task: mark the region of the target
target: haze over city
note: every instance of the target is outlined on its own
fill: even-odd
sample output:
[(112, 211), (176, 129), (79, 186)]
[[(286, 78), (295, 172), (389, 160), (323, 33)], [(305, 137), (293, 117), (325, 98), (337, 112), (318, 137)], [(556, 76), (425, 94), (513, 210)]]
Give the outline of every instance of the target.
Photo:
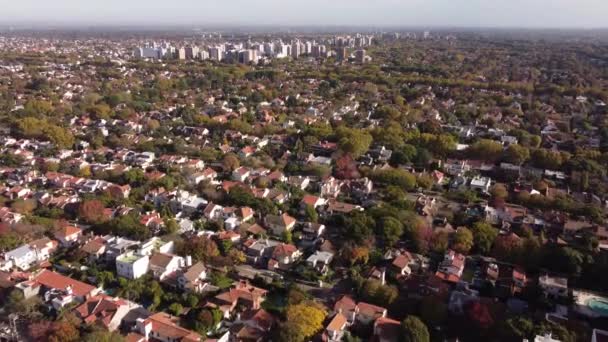
[(284, 0), (238, 0), (230, 1), (208, 0), (197, 1), (193, 0), (161, 1), (127, 0), (88, 1), (66, 0), (39, 1), (35, 0), (5, 1), (0, 16), (0, 22), (7, 24), (68, 25), (264, 25), (323, 25), (477, 27), (571, 28), (596, 28), (605, 27), (605, 15), (608, 11), (608, 3), (601, 0), (508, 0), (489, 1), (483, 0), (334, 0), (330, 1), (312, 0), (306, 1)]

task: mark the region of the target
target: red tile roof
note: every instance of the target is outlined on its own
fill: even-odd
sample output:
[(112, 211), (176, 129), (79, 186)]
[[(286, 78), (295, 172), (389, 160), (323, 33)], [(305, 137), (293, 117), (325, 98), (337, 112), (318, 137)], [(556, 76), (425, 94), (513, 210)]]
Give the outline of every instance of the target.
[(43, 270), (32, 280), (39, 284), (48, 288), (54, 289), (65, 290), (68, 286), (72, 286), (72, 290), (75, 295), (80, 297), (84, 297), (91, 294), (96, 289), (94, 286), (87, 284), (66, 276), (53, 272), (54, 271)]

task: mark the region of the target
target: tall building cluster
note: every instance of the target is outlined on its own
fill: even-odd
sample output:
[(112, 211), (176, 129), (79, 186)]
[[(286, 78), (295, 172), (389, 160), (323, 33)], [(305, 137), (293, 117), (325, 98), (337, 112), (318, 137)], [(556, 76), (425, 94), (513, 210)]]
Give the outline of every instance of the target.
[(149, 43), (142, 47), (136, 47), (133, 52), (134, 57), (138, 58), (153, 59), (208, 60), (222, 61), (234, 63), (258, 63), (261, 59), (286, 58), (290, 57), (296, 59), (302, 56), (317, 58), (326, 58), (335, 55), (339, 61), (349, 60), (350, 50), (355, 49), (355, 60), (363, 62), (366, 60), (363, 48), (372, 44), (373, 36), (369, 36), (357, 34), (356, 36), (344, 36), (328, 38), (320, 42), (313, 40), (303, 40), (295, 38), (290, 41), (279, 39), (263, 42), (253, 42), (249, 40), (240, 43), (228, 42), (203, 46), (196, 46), (192, 45), (177, 47), (167, 43)]

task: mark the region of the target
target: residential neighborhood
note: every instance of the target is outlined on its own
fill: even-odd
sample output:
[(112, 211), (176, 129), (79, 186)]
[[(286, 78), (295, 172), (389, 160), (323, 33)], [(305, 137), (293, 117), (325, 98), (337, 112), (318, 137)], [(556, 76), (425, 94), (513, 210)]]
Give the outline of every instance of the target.
[(75, 33), (50, 31), (38, 37), (23, 31), (0, 32), (0, 224), (0, 341), (161, 341), (165, 342), (326, 341), (563, 341), (605, 341), (608, 337), (608, 196), (607, 45), (585, 37), (575, 40), (550, 36), (537, 39), (453, 32), (274, 33), (153, 33)]

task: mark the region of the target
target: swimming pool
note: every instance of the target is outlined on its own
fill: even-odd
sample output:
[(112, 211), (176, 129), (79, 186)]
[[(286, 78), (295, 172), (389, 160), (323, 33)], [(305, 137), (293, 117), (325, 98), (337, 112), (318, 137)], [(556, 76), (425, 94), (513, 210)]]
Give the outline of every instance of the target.
[(608, 316), (608, 300), (600, 298), (592, 298), (587, 301), (587, 305), (591, 310), (600, 315), (604, 316)]

